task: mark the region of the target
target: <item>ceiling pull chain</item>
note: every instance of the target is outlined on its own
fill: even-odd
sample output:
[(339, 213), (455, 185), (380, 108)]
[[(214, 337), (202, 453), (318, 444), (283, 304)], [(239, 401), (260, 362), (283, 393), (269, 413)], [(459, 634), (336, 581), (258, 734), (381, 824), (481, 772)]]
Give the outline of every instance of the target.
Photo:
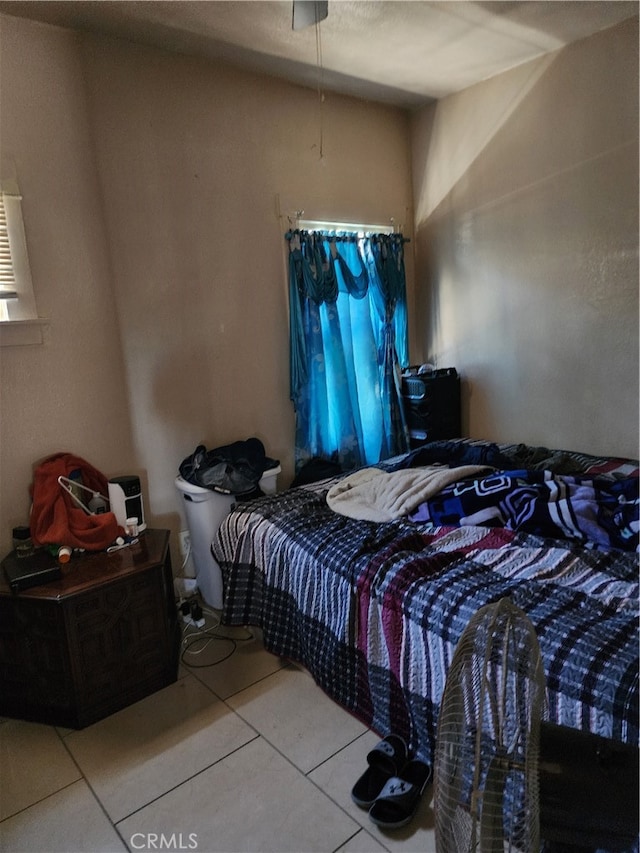
[(324, 73), (322, 53), (322, 46), (320, 22), (316, 21), (315, 25), (317, 70), (318, 83), (317, 87), (319, 103), (319, 122), (320, 126), (319, 130), (320, 138), (319, 142), (320, 160), (323, 161), (323, 105), (325, 100), (324, 87)]

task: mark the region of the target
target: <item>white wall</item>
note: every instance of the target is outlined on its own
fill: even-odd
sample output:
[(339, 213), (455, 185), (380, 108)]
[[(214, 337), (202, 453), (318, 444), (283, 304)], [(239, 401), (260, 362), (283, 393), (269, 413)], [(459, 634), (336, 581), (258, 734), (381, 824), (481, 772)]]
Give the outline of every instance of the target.
[(469, 436), (610, 454), (638, 456), (638, 33), (637, 18), (445, 99), (415, 115), (412, 125), (414, 194), (416, 213), (416, 284), (419, 314), (424, 321), (420, 346), (422, 358), (457, 367), (464, 379), (464, 419)]
[(110, 270), (110, 262), (83, 82), (84, 72), (75, 37), (69, 33), (0, 15), (0, 156), (14, 168), (23, 198), (22, 207), (38, 313), (49, 320), (42, 346), (2, 346), (0, 350), (0, 544), (3, 555), (11, 546), (11, 527), (28, 522), (33, 465), (48, 455), (64, 450), (79, 455), (109, 475), (136, 471), (132, 447), (128, 396)]
[(638, 343), (637, 28), (625, 24), (455, 96), (415, 115), (411, 135), (417, 232), (413, 235), (409, 118), (401, 111), (328, 94), (324, 109), (324, 160), (319, 159), (319, 112), (317, 92), (237, 70), (116, 41), (76, 36), (61, 29), (0, 15), (0, 155), (13, 157), (21, 187), (34, 283), (40, 313), (50, 319), (43, 346), (0, 348), (0, 547), (8, 551), (12, 526), (27, 520), (32, 466), (48, 454), (64, 449), (81, 455), (109, 476), (130, 472), (142, 476), (149, 523), (177, 530), (182, 524), (173, 484), (178, 464), (200, 442), (212, 446), (256, 434), (282, 463), (285, 484), (292, 474), (293, 414), (288, 397), (288, 337), (282, 211), (302, 209), (312, 218), (395, 220), (404, 224), (417, 258), (412, 362), (428, 357), (459, 368), (465, 378), (465, 420), (472, 435), (613, 453), (638, 452)]
[(284, 233), (289, 223), (277, 214), (303, 208), (307, 217), (354, 221), (408, 221), (411, 193), (408, 117), (403, 111), (327, 94), (323, 109), (324, 159), (319, 158), (320, 118), (317, 92), (227, 67), (113, 40), (72, 35), (52, 27), (0, 15), (3, 60), (0, 143), (15, 154), (25, 200), (25, 215), (38, 307), (53, 319), (44, 346), (2, 351), (2, 544), (7, 550), (12, 524), (25, 522), (33, 461), (63, 448), (81, 454), (108, 476), (130, 472), (141, 476), (149, 522), (177, 531), (182, 525), (174, 481), (180, 461), (200, 443), (213, 447), (253, 435), (263, 440), (269, 455), (281, 459), (283, 486), (292, 480), (294, 421), (289, 395), (288, 320)]

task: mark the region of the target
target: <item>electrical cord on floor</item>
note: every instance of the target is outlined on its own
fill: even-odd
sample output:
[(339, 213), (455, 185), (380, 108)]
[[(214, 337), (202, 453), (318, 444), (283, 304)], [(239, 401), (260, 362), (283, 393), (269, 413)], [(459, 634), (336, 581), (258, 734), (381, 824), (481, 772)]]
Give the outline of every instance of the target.
[(189, 543), (185, 553), (181, 568), (181, 572), (184, 571), (190, 556), (191, 552), (191, 543), (189, 539)]
[[(188, 601), (179, 602), (178, 606), (184, 616), (188, 614), (190, 621), (184, 623), (182, 634), (182, 649), (180, 659), (186, 666), (193, 668), (204, 668), (217, 665), (231, 657), (237, 648), (238, 642), (246, 642), (255, 638), (251, 631), (247, 631), (248, 636), (235, 638), (216, 633), (216, 629), (221, 625), (219, 614), (207, 607), (200, 604), (197, 599), (193, 598)], [(213, 642), (225, 642), (231, 644), (231, 648), (223, 657), (208, 663), (196, 663), (188, 659), (202, 654)], [(209, 627), (206, 623), (208, 618), (212, 623)]]

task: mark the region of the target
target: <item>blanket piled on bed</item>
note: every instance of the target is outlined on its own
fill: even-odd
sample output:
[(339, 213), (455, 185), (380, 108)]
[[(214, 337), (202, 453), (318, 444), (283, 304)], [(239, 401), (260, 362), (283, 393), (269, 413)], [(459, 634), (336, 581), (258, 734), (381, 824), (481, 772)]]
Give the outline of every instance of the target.
[(363, 468), (338, 481), (327, 493), (327, 504), (333, 511), (354, 519), (382, 522), (390, 521), (407, 515), (424, 501), (440, 492), (443, 488), (466, 477), (471, 477), (487, 471), (487, 466), (475, 465), (465, 465), (454, 468), (434, 465), (388, 472), (375, 468)]
[(628, 477), (617, 480), (595, 477), (559, 475), (543, 470), (512, 470), (496, 472), (478, 479), (469, 479), (445, 487), (422, 503), (410, 515), (411, 520), (435, 525), (500, 527), (547, 537), (574, 540), (589, 548), (616, 548), (626, 551), (638, 551), (639, 515), (639, 481), (637, 477)]

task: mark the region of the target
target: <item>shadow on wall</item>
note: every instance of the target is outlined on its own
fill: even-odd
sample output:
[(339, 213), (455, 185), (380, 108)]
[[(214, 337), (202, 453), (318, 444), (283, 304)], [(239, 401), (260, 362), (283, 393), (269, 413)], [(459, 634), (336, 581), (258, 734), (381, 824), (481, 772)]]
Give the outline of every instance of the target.
[(265, 431), (270, 419), (266, 407), (272, 396), (265, 389), (265, 382), (255, 388), (255, 377), (250, 370), (244, 375), (230, 365), (236, 354), (233, 350), (221, 351), (209, 346), (194, 344), (184, 353), (165, 353), (155, 366), (150, 405), (152, 412), (150, 435), (145, 445), (145, 454), (154, 457), (152, 476), (157, 484), (159, 478), (164, 484), (156, 493), (162, 507), (162, 494), (173, 502), (173, 483), (182, 461), (194, 451), (198, 445), (204, 445), (208, 450), (252, 437), (258, 438), (265, 446), (267, 455), (275, 455)]
[[(427, 360), (441, 367), (457, 363), (458, 353), (455, 348), (445, 349), (445, 341), (454, 342), (458, 339), (446, 331), (460, 318), (447, 316), (447, 306), (454, 304), (448, 297), (448, 288), (460, 286), (459, 276), (453, 281), (450, 276), (451, 268), (442, 261), (453, 246), (456, 250), (455, 267), (464, 266), (466, 237), (471, 223), (449, 215), (449, 201), (457, 188), (463, 187), (466, 176), (555, 61), (557, 52), (543, 57), (483, 83), (483, 95), (479, 97), (475, 86), (424, 109), (415, 122), (413, 129), (413, 146), (415, 151), (424, 152), (421, 162), (414, 162), (416, 213), (415, 241), (416, 265), (421, 272), (423, 282), (416, 295), (416, 313), (426, 319)], [(468, 282), (475, 279), (474, 270), (469, 270)]]
[(476, 86), (437, 102), (420, 113), (413, 127), (413, 150), (426, 153), (420, 163), (413, 163), (416, 230), (432, 215), (504, 125), (555, 60), (558, 53), (552, 53), (479, 85), (491, 88), (491, 94), (478, 99)]

